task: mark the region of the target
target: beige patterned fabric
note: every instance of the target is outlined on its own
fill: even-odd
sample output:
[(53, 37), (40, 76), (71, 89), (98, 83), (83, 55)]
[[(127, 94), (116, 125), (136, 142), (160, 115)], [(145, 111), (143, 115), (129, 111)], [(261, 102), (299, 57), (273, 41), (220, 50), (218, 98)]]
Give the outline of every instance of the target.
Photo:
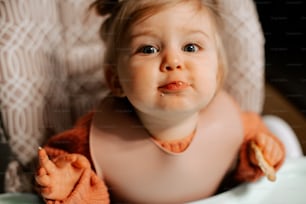
[[(58, 14), (55, 2), (46, 0), (39, 3), (39, 0), (30, 2), (14, 0), (5, 0), (0, 2), (0, 12), (1, 16), (0, 21), (1, 32), (0, 39), (0, 59), (1, 87), (0, 98), (2, 106), (3, 121), (10, 137), (10, 142), (14, 152), (20, 153), (20, 161), (27, 163), (34, 155), (33, 151), (42, 141), (44, 122), (46, 95), (48, 95), (52, 78), (50, 71), (55, 67), (52, 61), (52, 52), (60, 42), (60, 29), (58, 23)], [(36, 10), (38, 12), (31, 12)]]
[(229, 71), (225, 85), (226, 88), (232, 96), (234, 96), (241, 106), (243, 110), (250, 110), (259, 113), (262, 111), (264, 96), (264, 38), (261, 26), (258, 17), (256, 7), (253, 1), (249, 0), (219, 0), (223, 12), (224, 28), (223, 38), (225, 43), (225, 47), (228, 58), (229, 67)]
[[(103, 81), (101, 66), (103, 47), (99, 39), (97, 32), (102, 19), (94, 16), (86, 17), (85, 9), (91, 2), (87, 0), (0, 0), (0, 83), (0, 99), (2, 110), (3, 122), (9, 136), (9, 142), (19, 167), (14, 160), (9, 167), (11, 172), (6, 175), (12, 175), (29, 165), (36, 156), (37, 148), (47, 137), (71, 127), (75, 119), (92, 107), (104, 95), (106, 90)], [(22, 191), (22, 186), (15, 187), (21, 179), (15, 176), (6, 176), (7, 190), (14, 191)]]
[(4, 183), (5, 181), (4, 190), (6, 192), (30, 192), (33, 190), (33, 186), (31, 182), (32, 181), (33, 173), (31, 172), (25, 172), (22, 166), (18, 161), (14, 160), (9, 163), (5, 176)]
[[(102, 19), (89, 19), (86, 23), (84, 9), (88, 7), (89, 1), (61, 0), (31, 0), (27, 1), (13, 0), (2, 0), (0, 5), (1, 17), (0, 55), (1, 59), (1, 87), (0, 98), (2, 106), (4, 124), (7, 128), (13, 150), (18, 156), (21, 162), (25, 164), (33, 158), (37, 148), (47, 136), (71, 127), (73, 120), (83, 113), (100, 97), (103, 90), (101, 63), (102, 57), (102, 45), (98, 38), (97, 31)], [(95, 94), (93, 98), (87, 96)]]
[[(36, 156), (37, 147), (42, 144), (45, 139), (54, 134), (71, 127), (75, 120), (94, 105), (100, 99), (105, 95), (107, 91), (104, 82), (101, 67), (103, 52), (103, 46), (98, 36), (97, 31), (103, 19), (92, 15), (87, 18), (86, 9), (93, 0), (0, 0), (0, 102), (2, 109), (3, 122), (9, 136), (9, 141), (16, 159), (11, 166), (12, 172), (7, 174), (7, 189), (16, 189), (21, 192), (20, 186), (14, 188), (14, 183), (20, 183), (13, 172), (20, 172), (16, 160), (21, 167), (28, 166)], [(226, 87), (233, 96), (237, 99), (244, 109), (260, 112), (262, 107), (263, 97), (263, 37), (254, 4), (251, 0), (219, 0), (224, 10), (224, 18), (226, 22), (224, 37), (229, 58), (230, 69)], [(13, 179), (17, 179), (16, 182), (8, 182)]]

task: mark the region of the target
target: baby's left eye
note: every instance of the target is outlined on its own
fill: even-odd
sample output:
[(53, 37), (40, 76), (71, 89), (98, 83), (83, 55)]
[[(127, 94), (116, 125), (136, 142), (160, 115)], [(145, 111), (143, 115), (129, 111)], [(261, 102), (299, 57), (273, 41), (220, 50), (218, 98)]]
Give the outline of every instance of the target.
[(196, 52), (200, 49), (199, 48), (196, 44), (188, 44), (184, 46), (183, 49), (185, 52)]

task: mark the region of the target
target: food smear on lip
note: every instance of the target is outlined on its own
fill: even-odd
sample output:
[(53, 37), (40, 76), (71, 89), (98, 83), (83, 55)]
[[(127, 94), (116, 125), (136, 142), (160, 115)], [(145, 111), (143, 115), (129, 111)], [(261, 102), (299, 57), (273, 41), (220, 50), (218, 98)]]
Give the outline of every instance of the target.
[(166, 92), (175, 92), (183, 90), (187, 88), (188, 86), (189, 88), (189, 83), (188, 83), (181, 81), (174, 81), (169, 83), (168, 83), (159, 87), (159, 90)]

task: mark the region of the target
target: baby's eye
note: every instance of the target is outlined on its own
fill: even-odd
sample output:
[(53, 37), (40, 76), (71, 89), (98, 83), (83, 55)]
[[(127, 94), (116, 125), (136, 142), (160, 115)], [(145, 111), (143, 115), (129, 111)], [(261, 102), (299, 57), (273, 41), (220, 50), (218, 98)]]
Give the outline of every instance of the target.
[(149, 54), (153, 54), (159, 52), (159, 49), (153, 46), (147, 45), (148, 46), (144, 46), (139, 49), (138, 48), (138, 53)]
[(186, 44), (188, 45), (184, 46), (183, 50), (186, 52), (196, 52), (200, 49), (199, 48), (197, 45), (193, 44)]

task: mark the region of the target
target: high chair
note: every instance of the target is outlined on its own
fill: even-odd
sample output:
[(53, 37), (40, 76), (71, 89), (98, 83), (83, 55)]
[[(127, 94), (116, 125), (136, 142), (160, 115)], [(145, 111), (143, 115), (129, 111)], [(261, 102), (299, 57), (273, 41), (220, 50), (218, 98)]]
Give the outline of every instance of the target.
[[(103, 18), (87, 14), (86, 9), (93, 0), (30, 0), (26, 1), (14, 0), (0, 0), (0, 105), (1, 162), (2, 192), (10, 193), (15, 192), (32, 192), (33, 188), (32, 178), (35, 167), (35, 161), (38, 147), (51, 136), (71, 127), (78, 117), (90, 110), (97, 102), (107, 94), (107, 90), (104, 80), (101, 66), (104, 47), (98, 35), (98, 30)], [(254, 2), (250, 0), (237, 1), (218, 0), (223, 11), (224, 27), (223, 39), (228, 57), (229, 69), (228, 77), (225, 83), (225, 88), (238, 102), (242, 109), (261, 113), (264, 99), (264, 38)], [(285, 130), (281, 133), (288, 132), (280, 138), (285, 142), (289, 157), (298, 157), (302, 156), (299, 144), (292, 130), (282, 120), (269, 117), (267, 125), (279, 130), (278, 125)]]

